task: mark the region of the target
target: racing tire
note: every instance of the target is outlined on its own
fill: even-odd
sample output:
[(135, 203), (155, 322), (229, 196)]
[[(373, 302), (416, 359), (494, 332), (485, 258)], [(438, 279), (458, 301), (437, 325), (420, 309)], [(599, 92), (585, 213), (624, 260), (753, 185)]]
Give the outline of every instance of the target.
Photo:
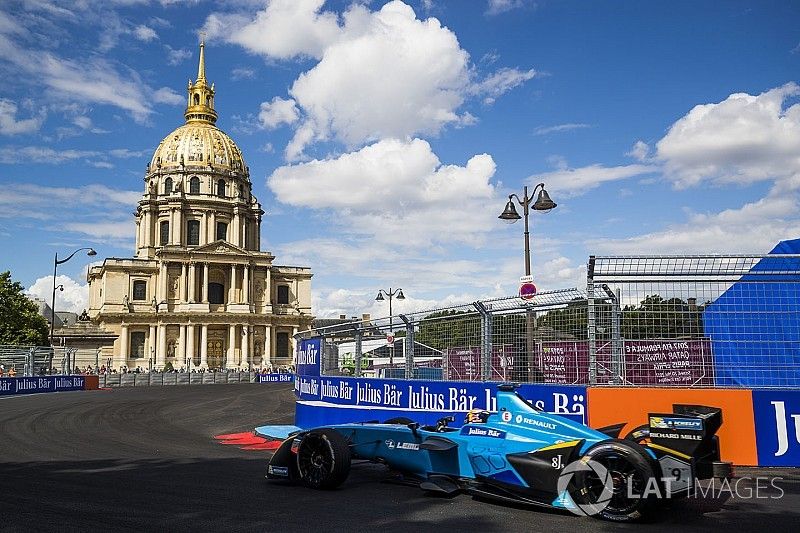
[(299, 479), (308, 487), (321, 490), (328, 490), (336, 488), (346, 480), (349, 474), (351, 465), (351, 451), (346, 438), (334, 429), (321, 429), (312, 431), (305, 435), (299, 443), (297, 451), (297, 469)]
[(391, 418), (385, 421), (384, 424), (392, 424), (407, 425), (413, 423), (414, 421), (406, 417), (397, 417)]
[[(590, 448), (580, 460), (592, 468), (574, 472), (570, 485), (570, 494), (573, 500), (585, 514), (615, 522), (634, 522), (646, 520), (652, 516), (658, 505), (658, 497), (661, 487), (657, 477), (660, 471), (657, 463), (637, 444), (621, 439), (612, 439), (598, 443)], [(601, 465), (605, 471), (605, 478), (601, 479), (598, 470), (596, 465)]]
[(644, 424), (635, 428), (629, 432), (625, 435), (624, 440), (632, 441), (638, 444), (642, 445), (650, 440), (650, 427), (648, 424)]

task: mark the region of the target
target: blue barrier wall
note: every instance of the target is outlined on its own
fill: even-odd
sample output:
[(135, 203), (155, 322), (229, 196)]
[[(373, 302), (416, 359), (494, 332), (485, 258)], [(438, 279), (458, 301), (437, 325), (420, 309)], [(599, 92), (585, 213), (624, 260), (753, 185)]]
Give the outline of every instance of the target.
[(292, 382), (294, 378), (294, 374), (278, 373), (271, 373), (267, 374), (257, 374), (257, 382), (260, 383)]
[(87, 385), (85, 376), (44, 376), (42, 377), (26, 377), (0, 378), (0, 395), (13, 395), (52, 392), (65, 391), (84, 390)]
[(800, 391), (794, 390), (752, 390), (755, 425), (755, 431), (758, 459), (758, 464), (762, 466), (800, 466)]
[[(498, 383), (402, 380), (363, 378), (303, 376), (298, 375), (295, 381), (296, 407), (295, 424), (300, 427), (312, 427), (320, 425), (351, 422), (380, 421), (402, 416), (426, 424), (432, 424), (444, 416), (452, 415), (456, 417), (456, 425), (460, 425), (469, 409), (483, 409), (494, 411)], [(517, 390), (521, 395), (533, 403), (536, 407), (548, 412), (563, 415), (585, 423), (587, 419), (586, 387), (557, 385), (523, 385)]]

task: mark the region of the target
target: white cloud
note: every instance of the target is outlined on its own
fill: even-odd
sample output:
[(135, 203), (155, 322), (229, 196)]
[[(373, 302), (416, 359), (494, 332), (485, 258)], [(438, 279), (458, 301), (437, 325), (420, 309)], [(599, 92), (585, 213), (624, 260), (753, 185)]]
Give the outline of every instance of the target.
[(103, 159), (108, 156), (120, 158), (139, 157), (149, 152), (148, 150), (138, 151), (132, 151), (128, 149), (114, 149), (102, 152), (91, 150), (57, 149), (46, 146), (21, 146), (6, 145), (0, 147), (0, 163), (7, 164), (26, 164), (33, 163), (56, 164), (83, 158), (99, 158)]
[(166, 104), (173, 105), (183, 104), (186, 102), (186, 98), (180, 95), (172, 89), (168, 87), (163, 87), (153, 92), (153, 101)]
[(554, 133), (568, 131), (578, 129), (583, 129), (591, 127), (589, 124), (581, 123), (566, 123), (550, 126), (544, 126), (538, 127), (534, 129), (534, 134), (539, 136), (546, 135), (550, 133)]
[(657, 143), (657, 158), (665, 163), (666, 175), (679, 187), (693, 186), (705, 181), (717, 183), (750, 183), (763, 180), (790, 178), (800, 170), (800, 104), (785, 106), (787, 99), (800, 95), (800, 87), (793, 82), (755, 96), (744, 93), (733, 94), (720, 103), (699, 105), (673, 124), (666, 136)]
[(351, 234), (370, 235), (374, 240), (395, 242), (399, 234), (406, 244), (440, 242), (479, 242), (494, 225), (496, 191), (490, 181), (495, 171), (495, 162), (486, 154), (473, 156), (465, 166), (442, 165), (426, 141), (419, 139), (405, 141), (386, 139), (334, 159), (318, 160), (279, 168), (268, 178), (268, 185), (280, 201), (296, 207), (337, 210), (335, 218)]
[(607, 167), (597, 164), (578, 168), (565, 168), (547, 173), (537, 174), (528, 178), (528, 184), (532, 186), (540, 182), (544, 182), (547, 190), (551, 193), (559, 192), (563, 197), (572, 197), (581, 195), (597, 187), (603, 183), (621, 180), (636, 176), (645, 175), (660, 171), (658, 167), (640, 164), (611, 167)]
[(295, 101), (290, 99), (287, 100), (276, 96), (269, 102), (261, 102), (260, 111), (258, 116), (260, 124), (267, 129), (274, 129), (283, 124), (294, 124), (299, 118), (299, 113)]
[[(60, 275), (56, 277), (56, 285), (63, 285), (64, 290), (56, 292), (56, 303), (55, 307), (57, 312), (70, 312), (79, 313), (88, 308), (89, 293), (88, 288), (88, 284), (82, 284), (65, 275)], [(39, 278), (26, 290), (27, 295), (37, 297), (51, 306), (53, 283), (53, 275)]]
[(592, 246), (600, 252), (618, 254), (753, 253), (766, 253), (780, 240), (796, 238), (800, 235), (800, 220), (798, 216), (798, 200), (794, 195), (774, 197), (769, 196), (736, 209), (727, 209), (717, 213), (691, 215), (686, 223), (669, 225), (666, 229), (625, 239), (605, 239), (592, 241)]
[(501, 13), (517, 8), (521, 7), (525, 4), (523, 0), (488, 0), (487, 14), (491, 15), (495, 15)]
[(531, 69), (526, 71), (515, 68), (510, 68), (506, 67), (500, 69), (489, 77), (473, 85), (469, 92), (479, 95), (484, 95), (484, 103), (489, 105), (495, 102), (497, 98), (516, 87), (533, 78), (536, 74), (535, 70)]
[(143, 25), (138, 25), (133, 31), (134, 36), (139, 40), (146, 42), (149, 42), (159, 38), (155, 30), (147, 26)]
[(18, 106), (14, 101), (0, 97), (0, 134), (5, 135), (13, 135), (31, 133), (38, 131), (41, 127), (45, 119), (45, 114), (44, 109), (35, 116), (24, 119), (17, 119)]
[(325, 0), (272, 0), (253, 20), (243, 15), (214, 13), (208, 16), (203, 28), (209, 40), (220, 39), (230, 43), (238, 44), (252, 52), (280, 59), (287, 59), (302, 55), (320, 58), (326, 47), (339, 36), (338, 16), (330, 12), (319, 13)]
[(172, 66), (176, 66), (192, 56), (192, 52), (185, 48), (175, 49), (168, 45), (165, 45), (165, 49), (167, 53), (167, 63)]
[(624, 154), (635, 159), (641, 162), (647, 161), (650, 154), (650, 146), (646, 143), (640, 140), (638, 140), (633, 146), (630, 151)]
[(231, 72), (231, 78), (236, 81), (246, 79), (254, 79), (256, 72), (252, 69), (243, 67), (234, 68)]

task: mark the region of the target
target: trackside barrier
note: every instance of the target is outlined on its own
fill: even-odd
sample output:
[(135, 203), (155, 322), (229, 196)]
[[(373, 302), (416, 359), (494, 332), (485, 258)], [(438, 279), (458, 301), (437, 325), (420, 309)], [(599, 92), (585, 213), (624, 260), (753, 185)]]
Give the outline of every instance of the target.
[[(575, 419), (595, 428), (627, 422), (621, 436), (638, 426), (647, 424), (649, 412), (670, 412), (675, 404), (698, 404), (722, 408), (723, 423), (718, 433), (723, 459), (744, 466), (785, 466), (800, 467), (800, 390), (755, 390), (751, 389), (590, 387), (543, 384), (522, 384), (517, 391), (541, 410)], [(497, 382), (437, 381), (342, 377), (321, 375), (320, 339), (303, 339), (298, 344), (298, 373), (294, 382), (296, 401), (295, 424), (302, 428), (348, 422), (385, 421), (392, 418), (404, 417), (430, 425), (445, 416), (454, 415), (454, 426), (460, 426), (470, 409), (495, 410)]]
[(104, 387), (175, 386), (182, 386), (208, 384), (244, 383), (287, 383), (293, 380), (293, 374), (281, 373), (262, 374), (254, 372), (215, 372), (193, 373), (157, 373), (115, 373), (96, 376), (88, 376), (99, 380), (99, 386)]
[(82, 376), (75, 375), (71, 376), (16, 377), (0, 378), (0, 396), (5, 396), (27, 394), (82, 390), (94, 390), (98, 389), (98, 381), (97, 376)]

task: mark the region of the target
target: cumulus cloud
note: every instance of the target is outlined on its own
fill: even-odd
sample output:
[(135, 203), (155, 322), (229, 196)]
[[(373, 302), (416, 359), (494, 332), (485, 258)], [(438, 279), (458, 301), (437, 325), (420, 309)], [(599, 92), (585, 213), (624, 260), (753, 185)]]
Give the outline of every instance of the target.
[(287, 59), (299, 56), (321, 57), (326, 47), (333, 41), (338, 38), (340, 33), (337, 15), (331, 12), (319, 12), (325, 0), (271, 0), (265, 9), (257, 14), (254, 20), (242, 15), (214, 13), (208, 16), (203, 29), (209, 39), (220, 39), (240, 45), (252, 52), (280, 59)]
[(488, 154), (475, 155), (463, 166), (442, 164), (426, 141), (419, 139), (405, 141), (387, 139), (335, 158), (308, 162), (279, 168), (268, 178), (268, 185), (280, 201), (294, 206), (320, 209), (331, 208), (337, 210), (337, 218), (352, 234), (367, 234), (379, 241), (395, 241), (397, 235), (402, 235), (405, 243), (455, 242), (477, 242), (493, 227), (495, 188), (490, 182), (495, 170), (495, 163)]
[(278, 127), (283, 124), (292, 124), (299, 119), (299, 111), (294, 100), (289, 99), (287, 100), (276, 96), (269, 102), (261, 102), (260, 111), (258, 116), (260, 124), (267, 129), (273, 129)]
[(640, 140), (638, 140), (632, 147), (630, 151), (624, 154), (635, 159), (641, 162), (645, 161), (649, 158), (650, 152), (650, 146), (646, 143)]
[[(64, 291), (57, 291), (56, 300), (56, 312), (70, 312), (79, 313), (88, 308), (89, 295), (88, 284), (82, 284), (65, 275), (60, 275), (55, 278), (56, 286), (63, 285)], [(49, 306), (52, 298), (53, 276), (46, 276), (37, 279), (26, 291), (29, 296), (36, 297), (46, 302)]]
[(192, 56), (192, 52), (186, 48), (175, 49), (168, 45), (165, 45), (165, 49), (167, 53), (167, 63), (172, 66), (176, 66), (186, 60)]
[(733, 94), (721, 102), (696, 106), (674, 124), (656, 146), (656, 157), (665, 163), (666, 175), (678, 187), (690, 187), (708, 181), (715, 183), (749, 183), (765, 180), (790, 178), (800, 171), (800, 104), (786, 105), (788, 99), (800, 95), (800, 87), (793, 82), (755, 96), (744, 93)]
[(490, 15), (494, 15), (512, 10), (513, 9), (521, 7), (525, 4), (523, 0), (488, 0), (488, 4), (486, 13)]
[(18, 106), (14, 101), (0, 97), (0, 134), (5, 135), (13, 135), (31, 133), (38, 131), (41, 127), (45, 119), (45, 114), (44, 110), (40, 111), (37, 115), (29, 118), (17, 118)]
[(528, 178), (528, 184), (532, 186), (540, 182), (544, 182), (549, 192), (557, 192), (564, 197), (572, 197), (581, 195), (595, 188), (604, 183), (622, 180), (637, 176), (650, 174), (660, 171), (657, 166), (635, 164), (612, 167), (596, 164), (577, 168), (563, 168), (547, 173), (540, 173)]

